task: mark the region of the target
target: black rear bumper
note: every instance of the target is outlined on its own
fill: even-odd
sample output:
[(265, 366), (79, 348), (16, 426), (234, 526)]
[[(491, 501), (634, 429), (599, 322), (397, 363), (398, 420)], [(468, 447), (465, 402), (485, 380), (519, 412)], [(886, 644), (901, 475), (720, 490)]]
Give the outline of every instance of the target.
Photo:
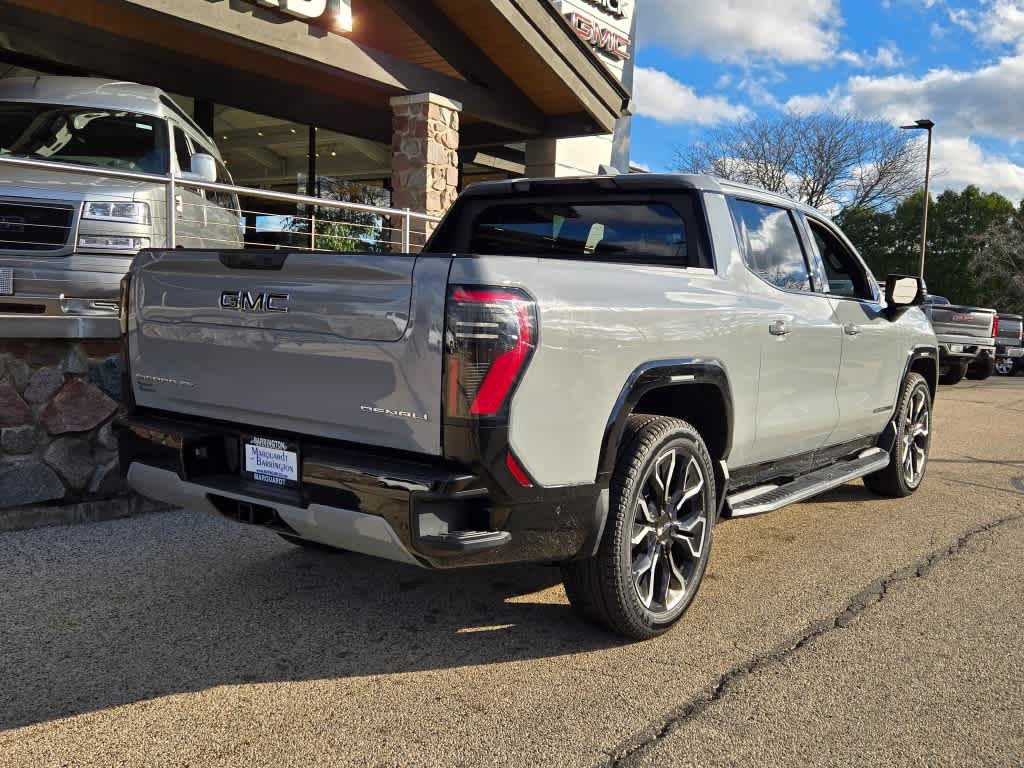
[[(410, 553), (426, 567), (447, 568), (515, 562), (556, 562), (592, 553), (603, 528), (607, 495), (596, 485), (532, 489), (525, 498), (506, 498), (500, 489), (491, 489), (469, 469), (445, 460), (258, 429), (137, 409), (117, 423), (122, 466), (126, 474), (134, 462), (174, 473), (182, 480), (202, 487), (215, 508), (234, 519), (279, 528), (283, 525), (273, 505), (306, 508), (313, 504), (384, 518)], [(299, 444), (301, 485), (296, 489), (283, 489), (247, 479), (240, 474), (241, 439), (254, 433)], [(257, 515), (250, 502), (239, 507), (233, 496), (261, 501)]]

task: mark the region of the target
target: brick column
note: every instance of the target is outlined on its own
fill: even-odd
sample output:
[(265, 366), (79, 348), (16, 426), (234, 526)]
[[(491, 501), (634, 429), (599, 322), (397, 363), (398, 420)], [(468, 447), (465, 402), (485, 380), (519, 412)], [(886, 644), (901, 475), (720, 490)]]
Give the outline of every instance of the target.
[[(432, 93), (392, 98), (390, 102), (393, 112), (392, 171), (392, 207), (438, 215), (445, 213), (457, 197), (459, 132), (462, 104)], [(411, 244), (413, 252), (420, 250), (434, 226), (413, 220)], [(400, 245), (400, 233), (394, 233), (394, 241)], [(391, 224), (400, 228), (400, 221)]]

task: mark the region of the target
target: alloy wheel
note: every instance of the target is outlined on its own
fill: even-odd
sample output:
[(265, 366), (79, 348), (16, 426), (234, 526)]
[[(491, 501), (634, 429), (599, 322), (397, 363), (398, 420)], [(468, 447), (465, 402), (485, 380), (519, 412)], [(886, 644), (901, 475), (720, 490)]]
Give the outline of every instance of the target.
[(1013, 368), (1012, 360), (1005, 358), (998, 360), (995, 364), (995, 370), (999, 375), (1008, 376), (1012, 374)]
[(642, 605), (657, 617), (669, 614), (682, 603), (691, 586), (695, 586), (697, 572), (707, 544), (708, 518), (704, 492), (705, 482), (704, 471), (695, 457), (671, 447), (659, 455), (650, 467), (638, 493), (632, 529), (631, 554), (633, 584)]
[(930, 411), (926, 389), (918, 388), (911, 394), (904, 415), (904, 426), (901, 465), (905, 481), (909, 487), (916, 487), (923, 475), (927, 456), (930, 432)]

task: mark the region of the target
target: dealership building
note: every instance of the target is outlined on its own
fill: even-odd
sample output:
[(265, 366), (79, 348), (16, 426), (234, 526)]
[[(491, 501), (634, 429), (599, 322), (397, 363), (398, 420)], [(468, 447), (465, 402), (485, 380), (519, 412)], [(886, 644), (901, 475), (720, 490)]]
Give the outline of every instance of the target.
[(477, 180), (523, 175), (545, 176), (596, 173), (602, 165), (628, 164), (629, 103), (634, 31), (633, 3), (625, 0), (0, 0), (0, 77), (40, 74), (87, 75), (140, 82), (163, 88), (217, 142), (238, 185), (317, 195), (323, 179), (341, 180), (379, 191), (395, 207), (442, 214), (462, 186)]

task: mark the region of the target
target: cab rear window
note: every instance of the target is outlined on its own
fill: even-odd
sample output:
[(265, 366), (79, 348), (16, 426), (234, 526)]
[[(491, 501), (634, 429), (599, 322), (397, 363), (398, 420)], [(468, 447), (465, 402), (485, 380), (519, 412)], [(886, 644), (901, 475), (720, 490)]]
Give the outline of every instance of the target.
[(676, 205), (655, 201), (586, 202), (524, 201), (488, 204), (473, 217), (468, 240), (468, 251), (475, 254), (492, 255), (527, 256), (690, 267), (712, 267), (692, 223), (692, 211), (681, 212)]

